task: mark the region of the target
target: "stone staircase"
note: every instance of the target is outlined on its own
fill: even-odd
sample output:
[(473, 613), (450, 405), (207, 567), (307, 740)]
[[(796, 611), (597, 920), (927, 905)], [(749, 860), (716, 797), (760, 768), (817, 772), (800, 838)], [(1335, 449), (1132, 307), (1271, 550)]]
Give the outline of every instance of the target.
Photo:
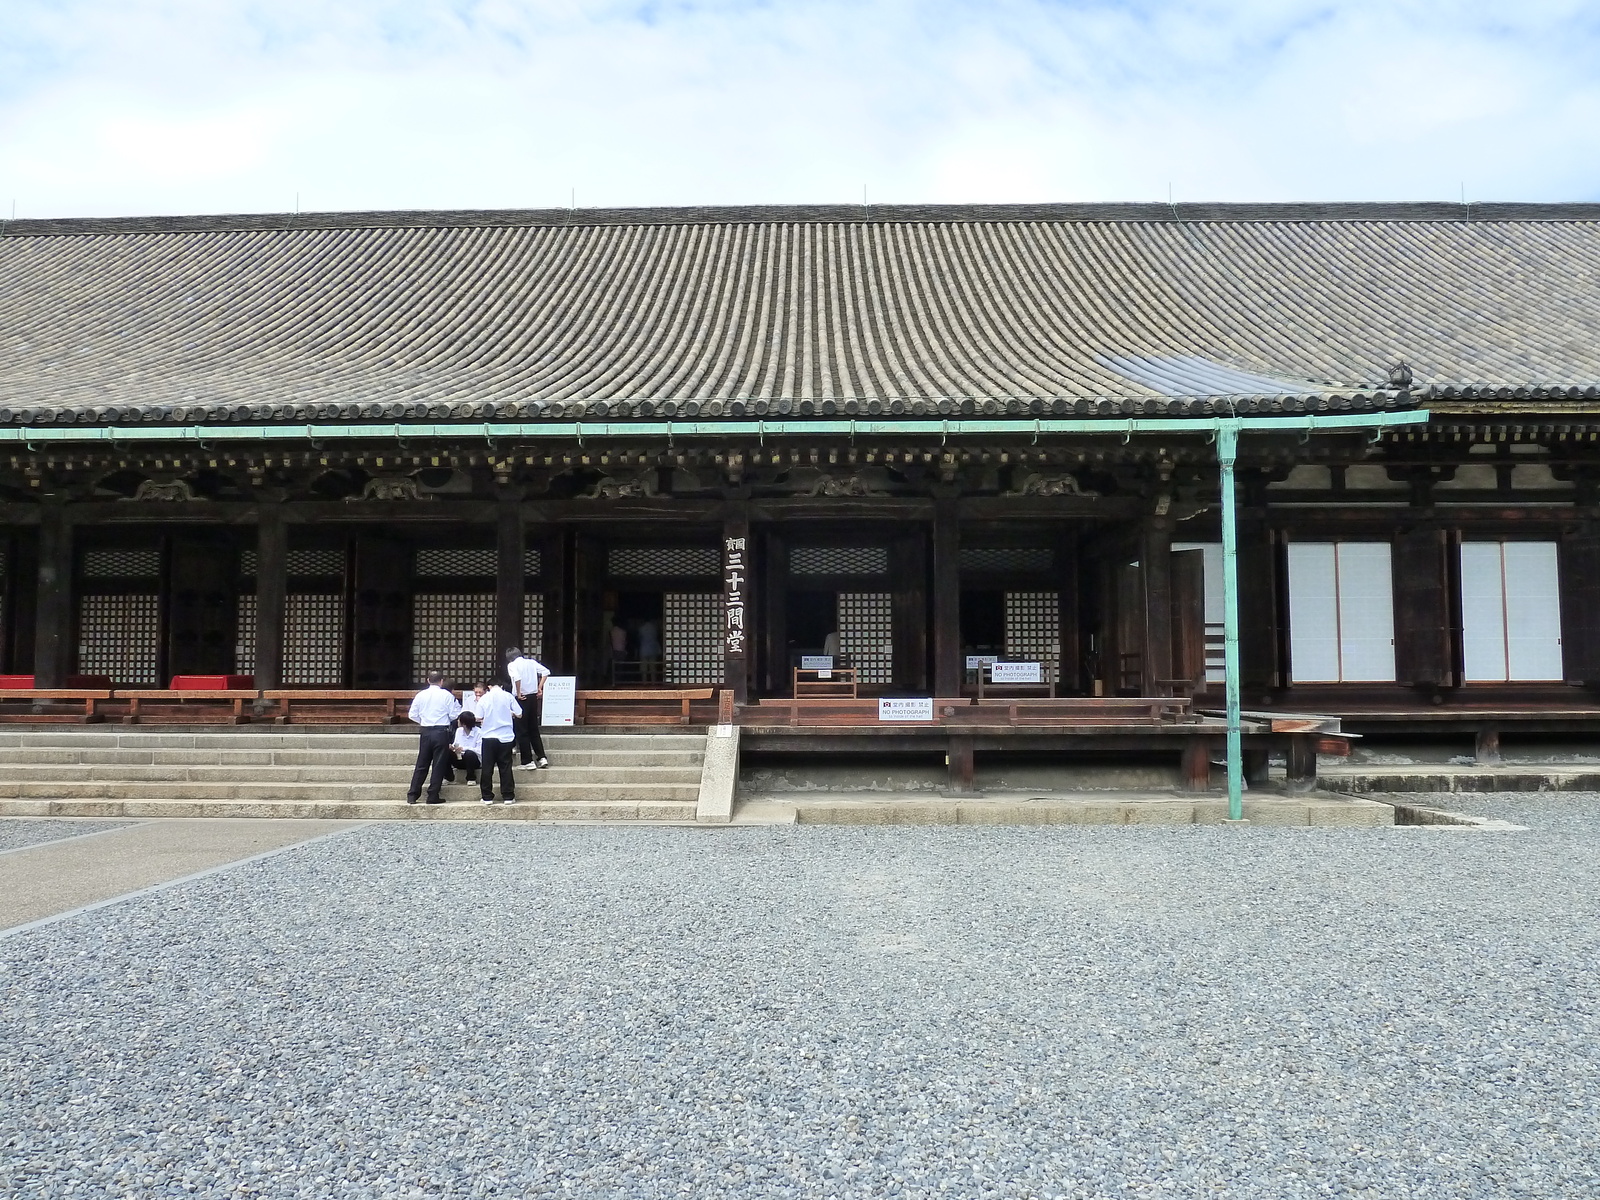
[(706, 739), (698, 733), (621, 734), (580, 731), (545, 734), (552, 767), (539, 772), (515, 771), (517, 805), (481, 805), (477, 785), (445, 784), (443, 805), (407, 805), (404, 801), (418, 742), (415, 731), (305, 732), (263, 728), (232, 731), (196, 731), (100, 729), (0, 731), (0, 815), (127, 817), (218, 816), (423, 819), (502, 819), (576, 821), (695, 821)]

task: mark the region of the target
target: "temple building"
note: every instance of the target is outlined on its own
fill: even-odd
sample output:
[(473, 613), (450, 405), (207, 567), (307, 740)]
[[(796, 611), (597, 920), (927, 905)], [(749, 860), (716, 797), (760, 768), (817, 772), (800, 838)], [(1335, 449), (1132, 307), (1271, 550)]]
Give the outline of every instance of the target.
[(1038, 661), (1057, 696), (1215, 696), (1222, 675), (1218, 420), (1243, 419), (1237, 461), (1240, 664), (1247, 706), (1410, 715), (1417, 727), (1481, 701), (1569, 712), (1600, 682), (1600, 205), (1350, 204), (891, 206), (361, 213), (16, 221), (0, 225), (0, 670), (49, 688), (91, 676), (118, 686), (164, 687), (173, 675), (251, 675), (257, 688), (404, 689), (434, 666), (468, 682), (519, 643), (586, 688), (725, 686), (739, 703), (789, 695), (805, 658), (849, 664), (861, 696), (959, 696), (977, 690), (989, 661)]

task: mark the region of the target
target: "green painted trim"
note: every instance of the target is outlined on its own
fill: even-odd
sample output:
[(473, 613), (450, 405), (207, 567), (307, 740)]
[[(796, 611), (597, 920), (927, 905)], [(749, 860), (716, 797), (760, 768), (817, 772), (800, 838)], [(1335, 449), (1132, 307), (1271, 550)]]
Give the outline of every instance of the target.
[(1210, 435), (1225, 423), (1243, 432), (1306, 432), (1375, 429), (1424, 424), (1430, 419), (1426, 409), (1391, 412), (1263, 417), (1137, 418), (1066, 418), (806, 420), (763, 420), (663, 422), (552, 422), (429, 424), (375, 423), (331, 425), (117, 426), (11, 426), (0, 428), (0, 443), (228, 442), (327, 441), (402, 439), (486, 439), (567, 440), (676, 437), (713, 438), (852, 436), (867, 438), (993, 435), (1125, 435), (1158, 433)]

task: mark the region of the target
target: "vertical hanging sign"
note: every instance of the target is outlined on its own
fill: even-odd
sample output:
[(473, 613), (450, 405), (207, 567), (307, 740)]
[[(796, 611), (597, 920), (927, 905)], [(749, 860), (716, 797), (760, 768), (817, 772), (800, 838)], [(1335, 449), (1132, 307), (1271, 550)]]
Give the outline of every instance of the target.
[(724, 651), (727, 658), (744, 658), (746, 651), (745, 597), (748, 578), (746, 550), (747, 537), (724, 537)]

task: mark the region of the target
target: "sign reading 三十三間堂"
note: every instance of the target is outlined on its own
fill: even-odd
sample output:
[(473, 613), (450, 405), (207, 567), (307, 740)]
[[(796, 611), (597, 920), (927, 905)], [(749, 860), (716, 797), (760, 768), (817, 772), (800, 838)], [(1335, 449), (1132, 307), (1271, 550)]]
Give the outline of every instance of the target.
[(1036, 684), (1042, 682), (1042, 671), (1041, 664), (1037, 662), (995, 662), (990, 665), (990, 681), (997, 684)]
[(552, 676), (546, 678), (542, 694), (541, 721), (542, 726), (572, 726), (574, 722), (576, 676)]
[(880, 698), (878, 720), (883, 721), (934, 721), (933, 698)]
[(743, 657), (746, 651), (745, 596), (748, 574), (745, 537), (725, 537), (724, 542), (724, 648), (726, 657)]

